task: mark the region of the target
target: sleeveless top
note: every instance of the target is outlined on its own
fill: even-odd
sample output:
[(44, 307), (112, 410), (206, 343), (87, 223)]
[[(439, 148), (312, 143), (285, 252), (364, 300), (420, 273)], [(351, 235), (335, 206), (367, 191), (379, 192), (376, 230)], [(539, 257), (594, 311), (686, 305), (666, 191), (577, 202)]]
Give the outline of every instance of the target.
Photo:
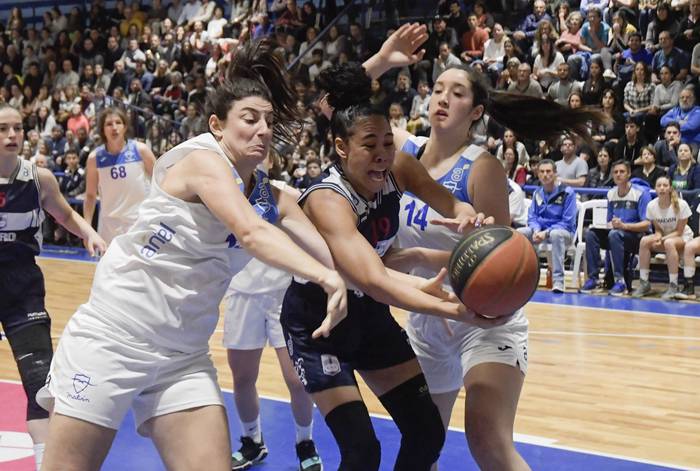
[(5, 181), (0, 181), (0, 263), (10, 262), (25, 259), (31, 259), (40, 252), (42, 237), (41, 224), (44, 219), (44, 213), (41, 206), (40, 188), (37, 167), (29, 161), (18, 158), (18, 166), (14, 173)]
[(98, 226), (98, 231), (108, 244), (115, 236), (125, 232), (136, 220), (139, 206), (148, 193), (148, 179), (135, 141), (129, 139), (122, 150), (117, 154), (110, 154), (103, 144), (96, 149), (96, 164), (99, 177), (100, 208)]
[(299, 204), (303, 207), (308, 197), (312, 192), (322, 189), (328, 189), (341, 195), (347, 200), (357, 217), (357, 229), (371, 245), (380, 257), (384, 255), (391, 246), (398, 231), (399, 219), (399, 210), (402, 193), (391, 171), (389, 171), (381, 191), (377, 192), (374, 198), (370, 200), (366, 199), (355, 190), (345, 176), (339, 164), (333, 164), (324, 175), (309, 186), (300, 197)]
[[(180, 144), (165, 154), (157, 161), (150, 193), (140, 207), (137, 219), (129, 233), (116, 237), (97, 267), (87, 311), (97, 319), (159, 347), (182, 352), (206, 350), (219, 316), (219, 306), (233, 275), (250, 261), (251, 257), (239, 245), (226, 226), (215, 217), (204, 204), (184, 201), (165, 192), (160, 186), (169, 167), (196, 150), (209, 150), (216, 153), (229, 164), (239, 186), (243, 192), (244, 184), (214, 137), (207, 132)], [(260, 216), (271, 222), (277, 220), (278, 212), (266, 174), (259, 169), (255, 175), (256, 183), (249, 200)]]

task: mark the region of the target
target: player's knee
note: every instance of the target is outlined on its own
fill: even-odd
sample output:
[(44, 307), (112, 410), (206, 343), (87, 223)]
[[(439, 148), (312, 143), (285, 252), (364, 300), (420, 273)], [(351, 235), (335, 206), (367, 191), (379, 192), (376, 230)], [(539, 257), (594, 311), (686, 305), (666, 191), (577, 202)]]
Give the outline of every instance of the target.
[(52, 346), (50, 336), (50, 328), (48, 324), (41, 323), (28, 326), (14, 332), (8, 333), (13, 353), (24, 388), (27, 393), (27, 420), (43, 419), (48, 417), (48, 412), (36, 403), (36, 393), (45, 385), (52, 357)]
[(381, 453), (380, 444), (375, 435), (368, 412), (364, 403), (360, 401), (354, 401), (338, 405), (326, 415), (325, 420), (334, 436), (340, 450), (341, 460), (339, 471), (373, 471), (379, 468)]
[[(486, 417), (472, 417), (468, 424), (466, 432), (469, 448), (476, 461), (481, 469), (507, 469), (505, 465), (505, 461), (512, 453), (514, 449), (514, 445), (510, 434), (501, 430)], [(470, 411), (470, 414), (478, 415), (479, 413), (475, 411)]]

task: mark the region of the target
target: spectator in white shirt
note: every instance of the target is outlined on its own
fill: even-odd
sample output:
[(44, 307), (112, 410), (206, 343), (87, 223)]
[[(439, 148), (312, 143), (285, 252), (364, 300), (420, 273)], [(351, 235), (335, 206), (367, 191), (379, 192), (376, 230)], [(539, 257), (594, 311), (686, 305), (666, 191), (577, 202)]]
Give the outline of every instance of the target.
[(189, 0), (182, 8), (180, 15), (177, 20), (177, 26), (181, 25), (188, 24), (190, 20), (198, 15), (201, 4), (198, 0)]

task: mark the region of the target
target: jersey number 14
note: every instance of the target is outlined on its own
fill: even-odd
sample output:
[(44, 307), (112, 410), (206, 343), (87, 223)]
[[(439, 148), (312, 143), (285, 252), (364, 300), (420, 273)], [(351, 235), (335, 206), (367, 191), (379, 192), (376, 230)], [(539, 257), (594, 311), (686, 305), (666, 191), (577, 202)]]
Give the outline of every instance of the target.
[(406, 205), (404, 209), (408, 212), (407, 224), (410, 228), (413, 224), (419, 227), (421, 231), (424, 231), (428, 224), (427, 217), (429, 207), (428, 204), (424, 204), (420, 209), (417, 209), (417, 204), (416, 200), (412, 200), (409, 204)]

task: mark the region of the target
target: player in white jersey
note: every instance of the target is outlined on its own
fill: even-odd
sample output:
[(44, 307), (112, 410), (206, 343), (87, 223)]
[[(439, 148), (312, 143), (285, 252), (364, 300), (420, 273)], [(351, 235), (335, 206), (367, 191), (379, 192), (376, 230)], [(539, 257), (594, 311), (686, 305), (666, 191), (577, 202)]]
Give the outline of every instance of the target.
[[(325, 244), (293, 199), (271, 188), (264, 172), (256, 169), (268, 152), (274, 131), (278, 137), (289, 139), (291, 127), (299, 121), (295, 95), (288, 82), (283, 68), (268, 42), (255, 42), (237, 52), (227, 77), (207, 99), (210, 132), (180, 144), (160, 158), (156, 165), (150, 193), (139, 209), (139, 216), (129, 233), (116, 237), (97, 267), (89, 301), (78, 309), (69, 322), (59, 342), (46, 385), (39, 394), (42, 404), (53, 409), (43, 471), (99, 469), (127, 410), (133, 408), (139, 432), (152, 438), (167, 469), (200, 470), (228, 471), (232, 467), (227, 421), (214, 367), (209, 356), (208, 341), (217, 323), (219, 304), (233, 276), (253, 257), (321, 285), (328, 294), (327, 314), (313, 335), (324, 336), (346, 315), (346, 286), (336, 271), (326, 268), (333, 264)], [(314, 256), (307, 254), (293, 240), (300, 241)], [(269, 222), (280, 224), (284, 232)]]
[(92, 151), (88, 157), (86, 168), (86, 192), (83, 210), (86, 220), (91, 222), (95, 211), (97, 193), (100, 197), (100, 205), (98, 223), (98, 232), (109, 245), (113, 238), (126, 232), (136, 220), (139, 206), (146, 196), (156, 158), (148, 145), (127, 138), (128, 124), (126, 113), (120, 108), (113, 107), (105, 110), (98, 116), (97, 125), (103, 144)]
[[(429, 138), (415, 138), (405, 131), (393, 129), (397, 149), (418, 158), (430, 175), (461, 200), (473, 204), (475, 209), (495, 218), (497, 224), (510, 225), (507, 179), (502, 166), (497, 159), (472, 143), (472, 129), (485, 113), (522, 136), (540, 139), (571, 132), (587, 136), (586, 120), (600, 121), (600, 114), (586, 110), (568, 110), (544, 100), (504, 93), (491, 92), (480, 76), (469, 69), (457, 67), (443, 72), (436, 81), (430, 104), (431, 134)], [(514, 418), (526, 368), (527, 321), (520, 309), (503, 325), (488, 330), (414, 313), (410, 315), (407, 330), (446, 427), (459, 390), (463, 384), (467, 390), (465, 428), (472, 454), (482, 469), (523, 470), (530, 469), (514, 448), (512, 439)], [(412, 273), (430, 277), (444, 265), (459, 236), (433, 223), (436, 212), (415, 195), (404, 194), (401, 202), (400, 247), (425, 247), (444, 250), (442, 256), (432, 257), (437, 252), (413, 249), (413, 253), (424, 259), (429, 255), (434, 265), (428, 270), (417, 268)], [(367, 74), (376, 79), (388, 66), (389, 61), (380, 57), (365, 63)], [(394, 262), (390, 253), (387, 262), (398, 268), (410, 268), (412, 256), (397, 251)]]
[[(288, 273), (271, 267), (253, 258), (232, 280), (225, 297), (225, 313), (223, 341), (233, 378), (235, 404), (241, 424), (241, 448), (232, 455), (232, 471), (247, 469), (263, 460), (269, 451), (264, 443), (260, 417), (259, 398), (256, 385), (263, 348), (268, 344), (275, 350), (285, 382), (290, 393), (290, 404), (295, 423), (296, 449), (301, 471), (321, 471), (322, 463), (312, 439), (313, 417), (313, 403), (297, 376), (285, 346), (285, 341), (280, 322), (280, 316), (283, 297), (293, 278)], [(300, 195), (299, 191), (278, 180), (272, 180), (272, 185), (287, 193), (296, 200)]]
[(41, 228), (45, 209), (66, 229), (84, 239), (91, 255), (104, 251), (106, 245), (88, 223), (71, 209), (60, 192), (56, 178), (49, 170), (40, 168), (19, 156), (23, 141), (23, 125), (20, 112), (4, 103), (0, 107), (0, 323), (9, 342), (27, 398), (26, 418), (28, 432), (34, 444), (34, 453), (37, 470), (41, 467), (44, 445), (48, 431), (48, 413), (37, 404), (35, 395), (45, 382), (53, 352), (50, 331), (51, 320), (45, 306), (45, 291), (43, 275), (34, 258), (40, 253), (42, 238)]

